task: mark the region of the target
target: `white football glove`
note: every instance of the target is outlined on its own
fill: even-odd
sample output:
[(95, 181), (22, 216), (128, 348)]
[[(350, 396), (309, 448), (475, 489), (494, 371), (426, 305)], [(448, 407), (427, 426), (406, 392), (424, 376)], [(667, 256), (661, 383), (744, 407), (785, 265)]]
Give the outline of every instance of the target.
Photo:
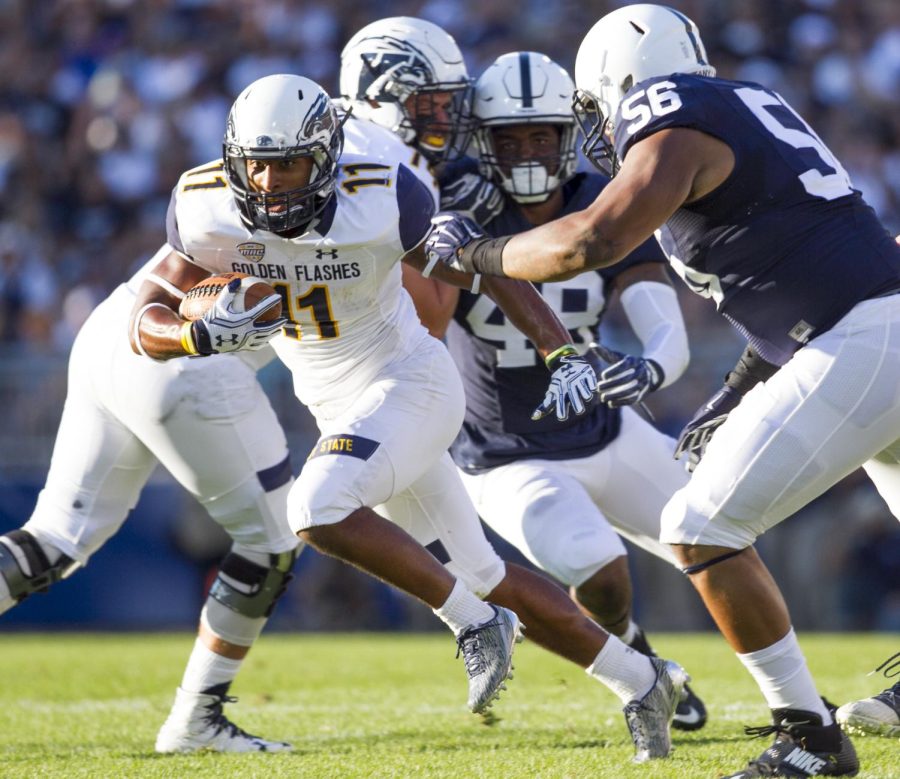
[(214, 303), (201, 319), (195, 320), (191, 325), (191, 334), (198, 353), (202, 355), (231, 352), (242, 350), (257, 350), (263, 348), (287, 321), (284, 317), (257, 323), (259, 317), (282, 300), (278, 294), (268, 295), (247, 311), (233, 311), (232, 305), (241, 285), (241, 278), (236, 278), (221, 290)]
[(537, 421), (554, 410), (558, 420), (564, 421), (568, 418), (570, 406), (577, 416), (585, 413), (597, 390), (597, 381), (594, 369), (582, 356), (575, 354), (567, 354), (554, 361), (554, 369), (551, 375), (551, 381), (544, 399), (532, 414), (532, 420)]

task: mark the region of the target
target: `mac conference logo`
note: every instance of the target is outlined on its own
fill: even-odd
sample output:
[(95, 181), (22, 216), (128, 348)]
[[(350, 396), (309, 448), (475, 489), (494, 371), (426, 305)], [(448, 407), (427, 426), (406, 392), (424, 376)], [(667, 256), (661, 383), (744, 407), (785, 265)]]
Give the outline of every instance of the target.
[(266, 248), (264, 244), (256, 242), (245, 242), (237, 246), (237, 249), (242, 256), (247, 259), (253, 261), (258, 262), (262, 260), (265, 254)]

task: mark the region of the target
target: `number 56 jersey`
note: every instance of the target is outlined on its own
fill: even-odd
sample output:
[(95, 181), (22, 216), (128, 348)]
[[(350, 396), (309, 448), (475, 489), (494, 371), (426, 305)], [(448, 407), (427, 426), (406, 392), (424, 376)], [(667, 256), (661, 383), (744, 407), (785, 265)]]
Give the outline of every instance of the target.
[(767, 361), (781, 366), (806, 342), (827, 330), (860, 301), (900, 289), (900, 249), (853, 186), (843, 168), (813, 130), (779, 95), (757, 84), (680, 74), (645, 80), (630, 89), (621, 102), (614, 126), (617, 156), (624, 159), (632, 145), (653, 133), (675, 126), (698, 130), (728, 144), (734, 156), (734, 171), (716, 190), (676, 211), (656, 234), (674, 269), (696, 293), (713, 298), (720, 312), (741, 330)]
[(283, 311), (289, 322), (271, 345), (292, 372), (296, 395), (318, 418), (333, 418), (393, 362), (413, 354), (422, 340), (429, 337), (401, 283), (399, 259), (425, 239), (435, 207), (435, 190), (429, 175), (425, 175), (412, 150), (389, 132), (373, 124), (349, 118), (344, 127), (345, 139), (334, 195), (317, 223), (301, 237), (288, 238), (244, 226), (220, 160), (184, 173), (175, 189), (167, 221), (169, 243), (193, 262), (214, 274), (238, 270), (267, 280), (283, 297)]

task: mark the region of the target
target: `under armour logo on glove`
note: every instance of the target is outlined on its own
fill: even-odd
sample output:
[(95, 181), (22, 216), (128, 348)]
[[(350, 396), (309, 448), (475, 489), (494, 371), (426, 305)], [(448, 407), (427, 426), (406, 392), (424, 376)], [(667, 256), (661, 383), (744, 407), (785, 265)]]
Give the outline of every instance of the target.
[(468, 273), (475, 272), (474, 267), (466, 267), (458, 252), (474, 240), (483, 238), (484, 234), (473, 220), (468, 217), (453, 212), (440, 212), (431, 219), (432, 230), (425, 241), (424, 246), (427, 263), (422, 275), (428, 277), (436, 265), (440, 263), (454, 270)]
[(234, 311), (232, 305), (240, 286), (240, 279), (233, 279), (219, 294), (215, 302), (201, 319), (191, 322), (192, 339), (199, 354), (204, 355), (242, 350), (258, 350), (264, 347), (272, 337), (276, 335), (287, 321), (283, 316), (267, 321), (259, 321), (260, 317), (271, 308), (282, 303), (279, 294), (270, 294), (246, 311)]

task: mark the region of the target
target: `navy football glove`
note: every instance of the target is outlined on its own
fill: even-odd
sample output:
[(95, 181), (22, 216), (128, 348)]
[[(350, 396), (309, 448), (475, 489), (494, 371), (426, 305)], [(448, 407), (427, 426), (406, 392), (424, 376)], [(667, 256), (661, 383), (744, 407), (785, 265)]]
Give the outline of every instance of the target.
[(441, 210), (458, 212), (473, 219), (478, 225), (486, 225), (503, 210), (503, 195), (500, 189), (493, 183), (475, 173), (466, 173), (453, 181), (441, 187)]
[(452, 212), (440, 212), (431, 219), (432, 229), (424, 244), (427, 264), (422, 274), (427, 278), (438, 262), (456, 271), (472, 273), (476, 270), (462, 261), (459, 251), (474, 240), (483, 238), (484, 234), (476, 223), (468, 217)]
[(607, 348), (597, 343), (592, 343), (588, 351), (593, 363), (596, 358), (610, 364), (599, 372), (598, 392), (601, 401), (613, 408), (628, 405), (640, 404), (645, 395), (659, 388), (664, 380), (664, 374), (660, 366), (654, 361), (631, 355), (626, 355)]
[(564, 421), (568, 418), (570, 406), (576, 415), (584, 414), (596, 392), (597, 384), (595, 371), (584, 357), (574, 354), (566, 354), (550, 362), (549, 366), (552, 370), (551, 381), (544, 399), (532, 414), (532, 420), (537, 421), (554, 410), (558, 420)]
[(681, 432), (673, 455), (676, 460), (687, 454), (685, 466), (688, 472), (692, 472), (700, 461), (713, 434), (724, 423), (730, 412), (741, 402), (742, 394), (735, 388), (725, 385), (698, 410)]

